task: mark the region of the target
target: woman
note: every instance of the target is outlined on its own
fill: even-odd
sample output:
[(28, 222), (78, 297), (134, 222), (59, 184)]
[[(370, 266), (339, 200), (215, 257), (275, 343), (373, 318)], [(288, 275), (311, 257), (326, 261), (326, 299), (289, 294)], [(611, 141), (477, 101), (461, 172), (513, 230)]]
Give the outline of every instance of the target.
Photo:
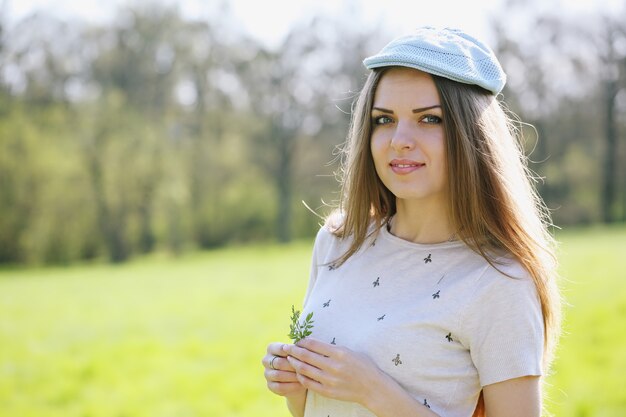
[(505, 84), (505, 75), (492, 51), (481, 42), (459, 30), (424, 28), (391, 42), (380, 53), (363, 61), (372, 70), (356, 103), (342, 167), (342, 193), (338, 209), (328, 219), (316, 237), (310, 281), (302, 314), (314, 313), (315, 326), (311, 336), (295, 344), (271, 343), (263, 360), (269, 390), (284, 397), (293, 416), (466, 416), (529, 417), (541, 415), (541, 376), (547, 372), (559, 327), (559, 301), (553, 252), (546, 211), (534, 190), (514, 128), (496, 98)]

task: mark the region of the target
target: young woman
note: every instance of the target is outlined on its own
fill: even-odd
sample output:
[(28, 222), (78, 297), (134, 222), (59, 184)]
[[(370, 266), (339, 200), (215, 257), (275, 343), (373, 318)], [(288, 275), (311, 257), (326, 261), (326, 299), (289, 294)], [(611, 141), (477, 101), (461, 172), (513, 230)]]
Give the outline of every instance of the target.
[(552, 240), (547, 230), (548, 216), (532, 185), (515, 129), (496, 98), (505, 84), (505, 75), (492, 51), (480, 41), (458, 30), (426, 28), (391, 42), (380, 53), (363, 61), (371, 72), (356, 103), (342, 167), (342, 192), (339, 206), (318, 233), (314, 248), (310, 280), (302, 315), (314, 312), (313, 335), (295, 344), (271, 343), (263, 360), (269, 390), (284, 397), (293, 416), (351, 416), (532, 417), (541, 415), (541, 376), (547, 372), (559, 327), (559, 305)]

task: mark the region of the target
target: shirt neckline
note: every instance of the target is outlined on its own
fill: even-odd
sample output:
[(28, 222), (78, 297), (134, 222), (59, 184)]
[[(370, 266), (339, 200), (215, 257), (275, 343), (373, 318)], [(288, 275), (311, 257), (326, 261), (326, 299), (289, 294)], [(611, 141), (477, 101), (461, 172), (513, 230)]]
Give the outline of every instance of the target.
[(379, 235), (384, 239), (396, 245), (404, 246), (404, 247), (416, 249), (439, 249), (456, 248), (465, 246), (464, 242), (460, 240), (446, 241), (438, 243), (419, 243), (405, 240), (394, 235), (387, 229), (388, 223), (386, 223), (381, 226), (379, 230)]

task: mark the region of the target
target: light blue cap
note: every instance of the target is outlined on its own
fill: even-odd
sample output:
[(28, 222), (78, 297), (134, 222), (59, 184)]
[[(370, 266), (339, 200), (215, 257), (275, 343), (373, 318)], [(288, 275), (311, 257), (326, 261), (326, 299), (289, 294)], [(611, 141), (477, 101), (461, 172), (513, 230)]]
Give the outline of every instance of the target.
[(402, 66), (416, 69), (463, 83), (477, 85), (486, 89), (497, 95), (503, 88), (506, 82), (506, 75), (492, 50), (484, 43), (460, 30), (447, 28), (441, 29), (430, 27), (422, 27), (409, 34), (393, 40), (377, 54), (367, 58), (362, 62), (369, 69), (393, 66)]

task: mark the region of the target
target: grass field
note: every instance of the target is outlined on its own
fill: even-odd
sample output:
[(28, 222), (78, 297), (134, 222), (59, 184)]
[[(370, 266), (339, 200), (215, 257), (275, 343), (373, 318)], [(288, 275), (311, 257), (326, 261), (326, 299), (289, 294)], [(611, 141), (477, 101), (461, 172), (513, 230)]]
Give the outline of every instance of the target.
[[(285, 246), (247, 247), (192, 254), (179, 258), (149, 257), (120, 266), (106, 265), (0, 271), (0, 417), (127, 417), (244, 416), (279, 417), (288, 415), (281, 399), (266, 390), (260, 361), (268, 342), (287, 339), (290, 304), (300, 305), (308, 276), (310, 241)], [(573, 230), (560, 233), (563, 288), (567, 302), (565, 328), (554, 374), (548, 380), (547, 408), (556, 416), (588, 416), (609, 417), (626, 416), (626, 228)]]

